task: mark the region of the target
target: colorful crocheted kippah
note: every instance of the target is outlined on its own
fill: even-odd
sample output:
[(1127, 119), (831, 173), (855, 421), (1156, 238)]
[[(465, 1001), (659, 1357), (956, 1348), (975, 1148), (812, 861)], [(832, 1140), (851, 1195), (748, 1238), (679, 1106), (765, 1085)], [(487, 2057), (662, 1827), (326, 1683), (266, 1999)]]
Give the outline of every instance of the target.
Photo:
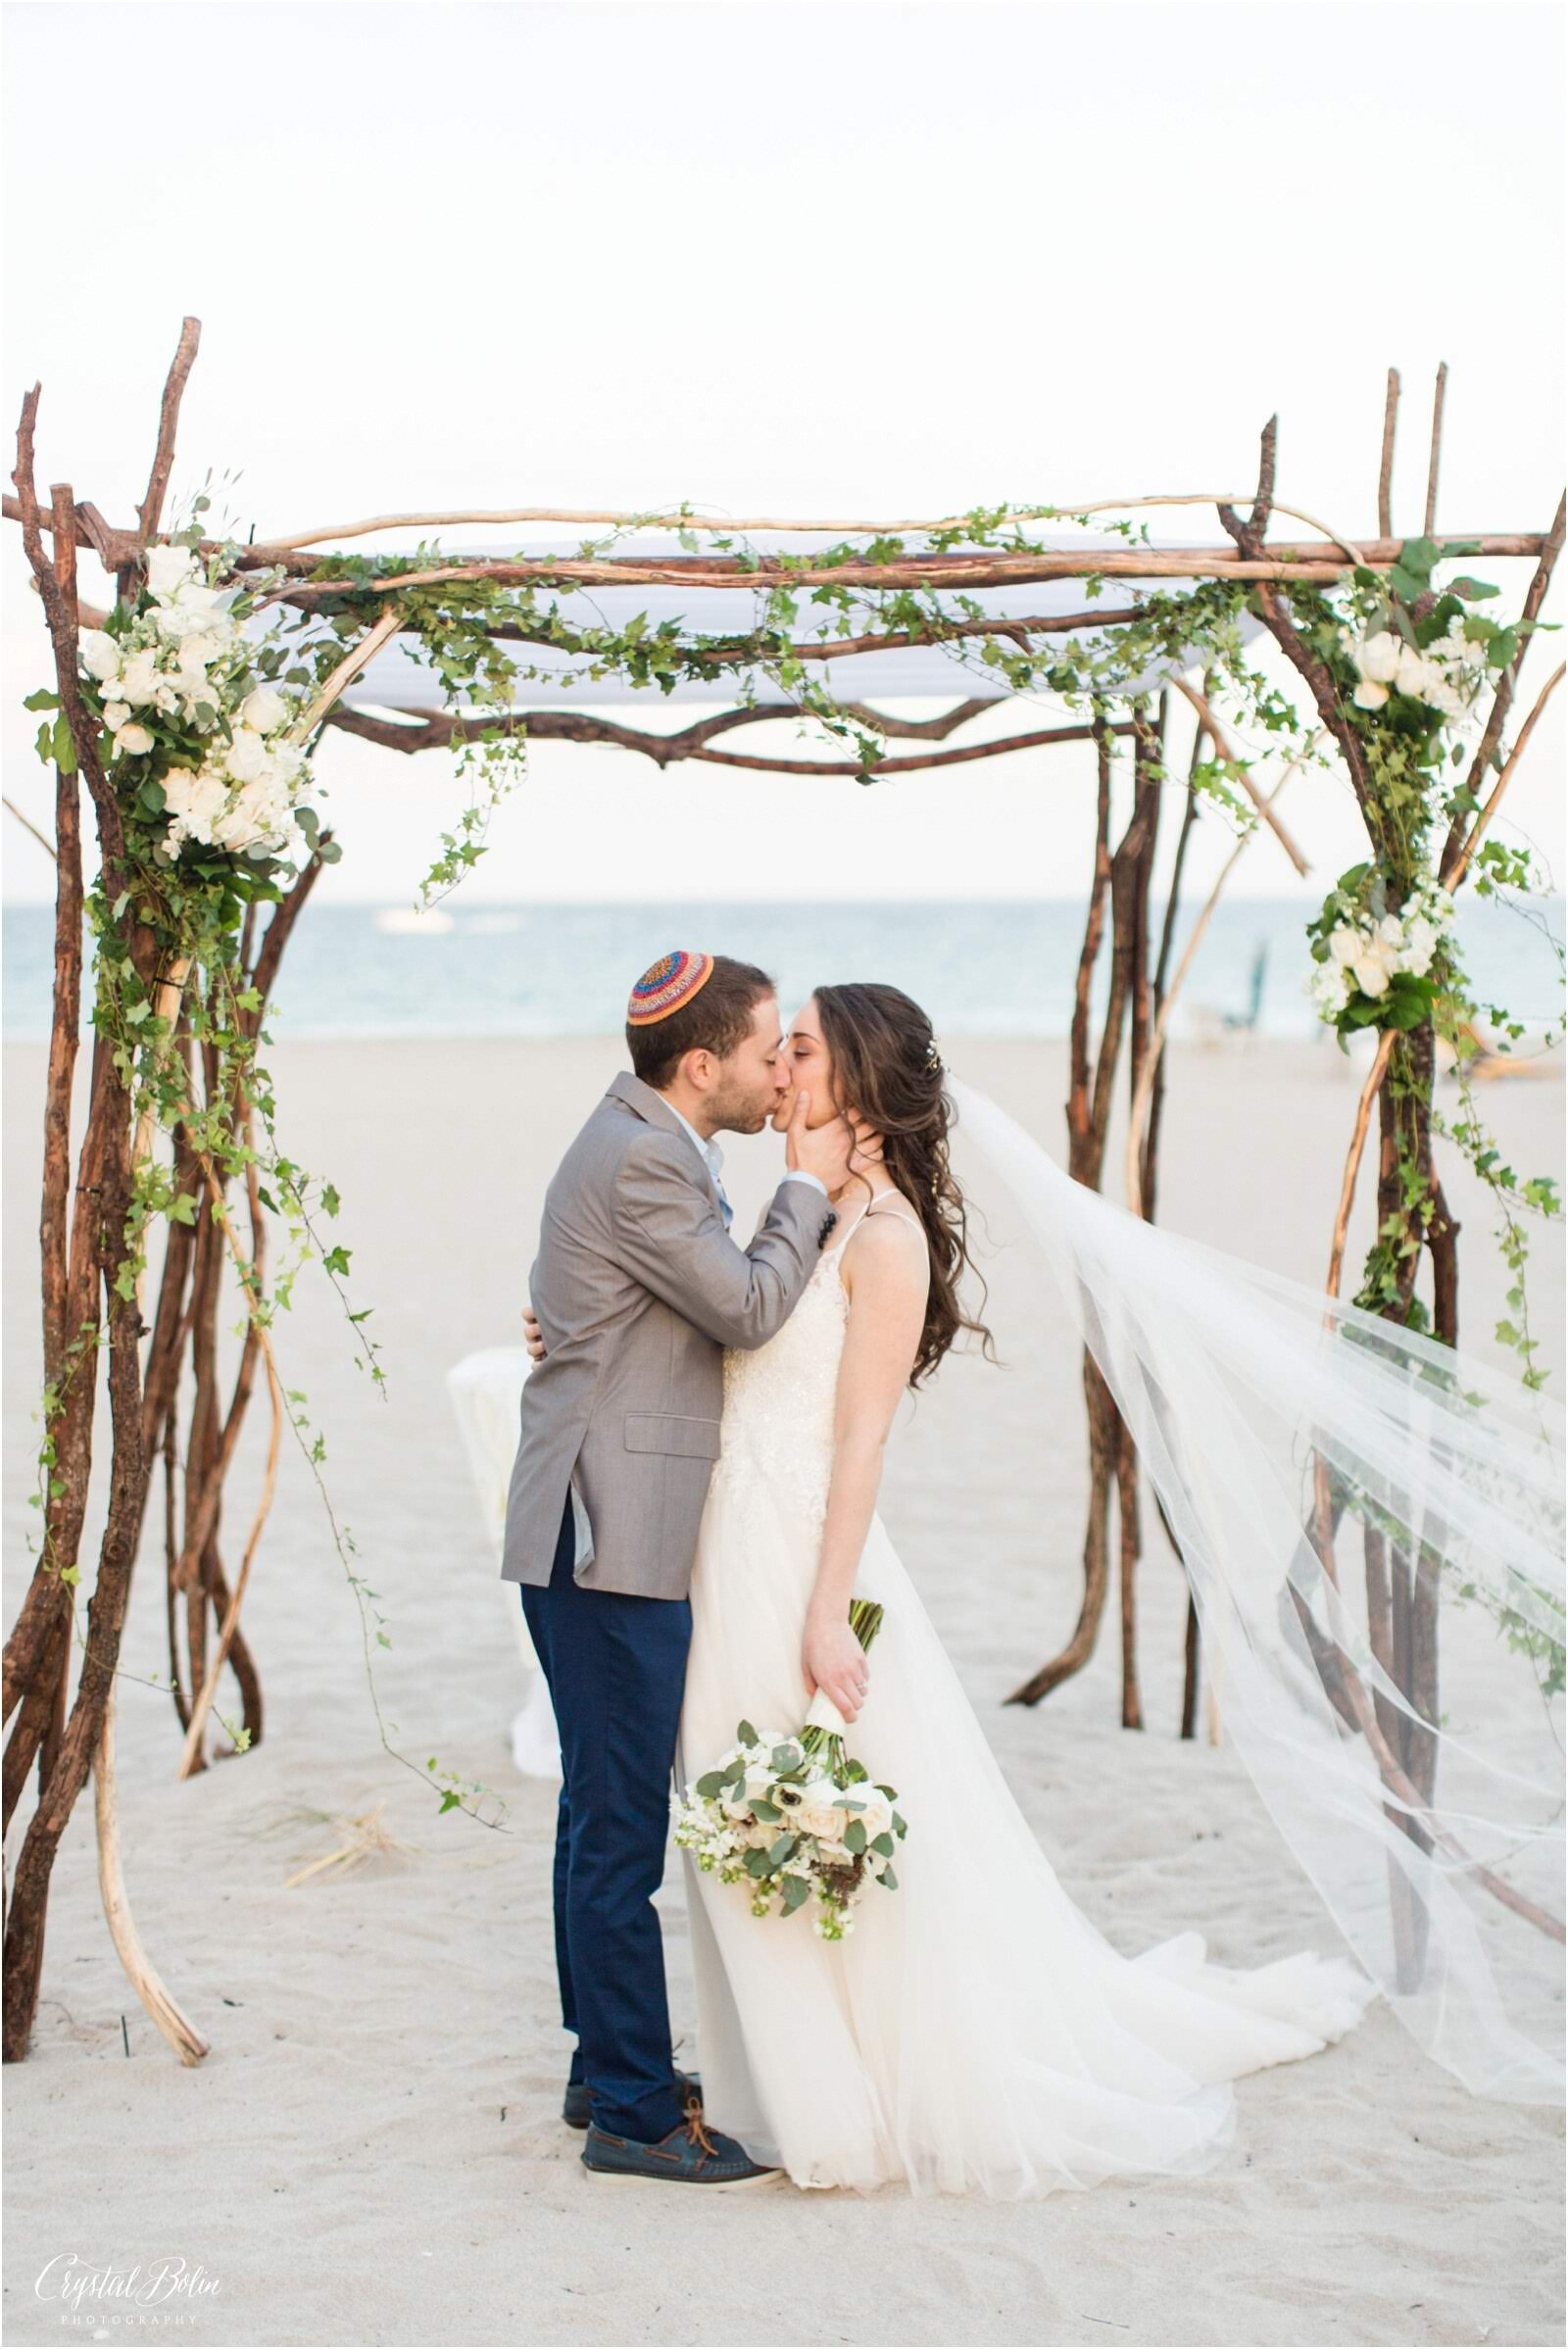
[(663, 955), (642, 975), (633, 988), (628, 1005), (627, 1020), (630, 1026), (642, 1026), (661, 1021), (688, 1003), (704, 986), (714, 968), (713, 957), (708, 954), (679, 951)]

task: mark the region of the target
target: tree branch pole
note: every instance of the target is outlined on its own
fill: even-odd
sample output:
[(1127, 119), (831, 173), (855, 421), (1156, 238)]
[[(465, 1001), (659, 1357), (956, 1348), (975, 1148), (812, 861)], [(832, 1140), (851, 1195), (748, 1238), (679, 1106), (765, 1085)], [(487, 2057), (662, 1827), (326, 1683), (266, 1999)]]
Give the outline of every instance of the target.
[(1397, 369), (1389, 367), (1387, 378), (1382, 446), (1380, 454), (1377, 498), (1379, 536), (1386, 538), (1393, 535), (1391, 495), (1400, 379)]
[[(1468, 769), (1473, 793), (1495, 759), (1503, 728), (1531, 639), (1531, 627), (1523, 626), (1518, 651), (1503, 672), (1481, 740)], [(1522, 606), (1521, 622), (1534, 624), (1543, 606), (1568, 526), (1568, 498), (1560, 499), (1551, 529), (1543, 540), (1540, 556)], [(1464, 832), (1465, 815), (1461, 810), (1453, 816), (1441, 863), (1447, 866)]]
[[(339, 730), (407, 755), (479, 739), (507, 724), (532, 742), (551, 740), (605, 743), (642, 754), (662, 768), (687, 759), (760, 771), (808, 776), (887, 776), (983, 760), (1014, 752), (1098, 738), (1095, 724), (1056, 727), (924, 755), (880, 759), (865, 769), (854, 760), (793, 759), (718, 752), (710, 747), (710, 735), (722, 729), (716, 719), (668, 735), (650, 734), (575, 710), (513, 711), (503, 720), (419, 713), (417, 722), (404, 723), (339, 705), (325, 721)], [(723, 726), (771, 720), (787, 723), (802, 714), (793, 705), (722, 715)], [(858, 705), (843, 706), (845, 714), (862, 714), (880, 727), (881, 719)], [(1111, 728), (1117, 736), (1132, 733), (1130, 723)]]
[[(1157, 1071), (1160, 1067), (1171, 1014), (1228, 879), (1255, 836), (1250, 831), (1238, 841), (1215, 880), (1194, 927), (1174, 976), (1160, 1003), (1145, 1065), (1136, 1086), (1130, 1110), (1124, 1165), (1127, 1203), (1131, 1211), (1142, 1215), (1144, 1191), (1142, 1169), (1144, 1131)], [(1321, 728), (1304, 751), (1290, 762), (1259, 807), (1271, 807), (1322, 739)]]
[(1300, 877), (1305, 877), (1310, 867), (1271, 807), (1271, 800), (1263, 797), (1251, 779), (1248, 762), (1242, 760), (1228, 740), (1205, 695), (1177, 672), (1169, 680), (1197, 711), (1215, 746), (1217, 754), (1232, 766), (1259, 816), (1275, 834)]
[[(185, 389), (199, 349), (201, 321), (188, 316), (184, 320), (161, 399), (158, 431), (147, 490), (138, 513), (137, 557), (153, 542), (159, 530), (174, 458), (179, 415)], [(136, 558), (120, 563), (117, 574), (117, 595), (122, 603), (132, 594), (136, 573)]]
[[(396, 529), (540, 523), (548, 525), (652, 529), (716, 535), (761, 532), (829, 535), (943, 534), (971, 528), (975, 515), (915, 519), (808, 519), (778, 517), (703, 517), (684, 513), (640, 514), (625, 512), (517, 508), (391, 514), (274, 537), (261, 543), (270, 557)], [(1249, 493), (1225, 491), (1102, 499), (1080, 503), (1008, 509), (1007, 521), (1072, 520), (1092, 514), (1241, 502)], [(1283, 505), (1276, 510), (1316, 529), (1359, 562), (1359, 556), (1310, 514)]]
[(1435, 381), (1427, 486), (1423, 523), (1424, 534), (1430, 536), (1434, 532), (1439, 480), (1443, 422), (1448, 365), (1440, 362)]

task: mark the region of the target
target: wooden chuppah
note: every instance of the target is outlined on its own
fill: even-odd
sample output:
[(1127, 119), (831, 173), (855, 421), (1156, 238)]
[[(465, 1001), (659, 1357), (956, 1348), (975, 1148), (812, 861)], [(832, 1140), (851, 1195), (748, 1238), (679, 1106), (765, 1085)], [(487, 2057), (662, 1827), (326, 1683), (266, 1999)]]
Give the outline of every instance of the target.
[[(79, 682), (79, 630), (101, 619), (79, 590), (78, 560), (95, 556), (122, 603), (135, 600), (147, 550), (161, 542), (181, 400), (200, 335), (188, 319), (164, 393), (149, 482), (132, 525), (115, 525), (62, 483), (41, 503), (35, 479), (36, 387), (24, 401), (6, 518), (18, 524), (49, 632), (60, 710), (55, 729), (56, 959), (41, 1222), (46, 1426), (44, 1540), (5, 1654), (7, 1821), (35, 1772), (37, 1796), (8, 1898), (4, 2025), (5, 2058), (24, 2055), (38, 1996), (50, 1870), (74, 1803), (95, 1769), (107, 1904), (127, 1972), (186, 2062), (206, 2051), (141, 1956), (120, 1876), (113, 1800), (113, 1691), (129, 1585), (155, 1476), (162, 1492), (171, 1670), (183, 1774), (206, 1767), (205, 1729), (222, 1669), (235, 1675), (248, 1745), (265, 1728), (260, 1671), (240, 1624), (242, 1593), (258, 1550), (285, 1411), (264, 1297), (269, 1224), (254, 1158), (244, 1161), (243, 1200), (198, 1136), (216, 1110), (239, 1145), (255, 1136), (257, 1107), (192, 1016), (215, 975), (170, 959), (149, 923), (127, 856), (123, 811)], [(760, 707), (757, 676), (861, 677), (878, 659), (939, 644), (983, 661), (988, 645), (1042, 661), (1054, 644), (1140, 628), (1166, 582), (1233, 583), (1255, 597), (1255, 615), (1301, 676), (1376, 827), (1352, 730), (1279, 590), (1395, 568), (1402, 551), (1381, 498), (1377, 538), (1355, 544), (1275, 499), (1273, 425), (1246, 520), (1236, 494), (1097, 501), (1070, 514), (1212, 504), (1232, 546), (1039, 545), (994, 516), (851, 524), (529, 512), (387, 516), (279, 536), (236, 551), (236, 572), (276, 572), (267, 599), (306, 616), (342, 619), (340, 658), (318, 668), (311, 720), (400, 751), (457, 747), (494, 734), (495, 712), (391, 707), (373, 684), (377, 657), (404, 629), (426, 630), (432, 602), (481, 589), (676, 595), (684, 604), (770, 588), (854, 594), (870, 616), (842, 633), (729, 630), (680, 640), (683, 674), (736, 685), (735, 703), (665, 734), (553, 701), (536, 675), (507, 716), (527, 738), (613, 744), (654, 759), (875, 780), (1080, 740), (1097, 744), (1097, 834), (1072, 1027), (1068, 1162), (1075, 1179), (1101, 1187), (1111, 1102), (1124, 1064), (1134, 1110), (1128, 1186), (1139, 1212), (1154, 1215), (1178, 891), (1207, 751), (1290, 849), (1289, 836), (1215, 714), (1211, 676), (1199, 691), (1174, 656), (1147, 667), (1112, 704), (1097, 695), (1088, 720), (962, 743), (954, 739), (1009, 690), (965, 695), (935, 719), (897, 718), (855, 691), (800, 695), (815, 716), (861, 735), (855, 759), (775, 757), (734, 747), (746, 730), (800, 704), (785, 690)], [(171, 1128), (175, 1181), (205, 1211), (171, 1226), (150, 1321), (122, 1276), (128, 1199), (150, 1139), (135, 1112), (132, 1077), (103, 1033), (94, 1038), (87, 1122), (74, 1135), (70, 1100), (82, 1017), (83, 780), (94, 816), (117, 954), (168, 1026), (186, 1091)], [(1102, 1381), (1085, 1355), (1092, 1488), (1081, 1618), (1068, 1645), (1014, 1692), (1031, 1704), (1081, 1667), (1093, 1649), (1109, 1592), (1111, 1502), (1116, 1506), (1123, 1723), (1143, 1726), (1137, 1664), (1138, 1462)], [(413, 568), (349, 571), (310, 551), (393, 527), (451, 527), (485, 521), (678, 532), (680, 550), (420, 559)], [(251, 902), (238, 944), (239, 1017), (257, 1036), (284, 951), (332, 845), (326, 834), (263, 920)], [(99, 1352), (105, 1353), (112, 1433), (108, 1505), (74, 1689), (71, 1683), (74, 1589), (87, 1501)], [(259, 1380), (272, 1412), (268, 1469), (232, 1577), (223, 1545), (224, 1482)], [(1174, 695), (1198, 716), (1170, 892), (1156, 922), (1151, 892)], [(1538, 613), (1563, 536), (1562, 509), (1548, 533), (1478, 532), (1466, 549), (1536, 563), (1525, 616)], [(563, 629), (530, 607), (485, 629), (528, 661), (562, 655)], [(216, 1329), (228, 1263), (250, 1312), (239, 1366), (225, 1390), (220, 1379)], [(1456, 1326), (1451, 1228), (1435, 1175), (1430, 1236), (1444, 1335)], [(822, 559), (730, 550), (752, 531), (870, 540)], [(1388, 1082), (1386, 1057), (1376, 1089), (1386, 1161), (1410, 1101)], [(1482, 747), (1496, 753), (1525, 641), (1498, 683)], [(1121, 745), (1131, 756), (1131, 813), (1111, 839), (1113, 764)], [(1484, 814), (1449, 842), (1445, 869), (1459, 874), (1508, 777), (1506, 766)], [(1429, 1685), (1426, 1618), (1403, 1644), (1412, 1695)], [(1197, 1626), (1190, 1623), (1183, 1735), (1192, 1735), (1197, 1703)], [(1095, 1038), (1091, 995), (1102, 954), (1109, 963), (1108, 1006)], [(1030, 609), (1040, 590), (1082, 581), (1067, 609)], [(1315, 538), (1269, 539), (1276, 515), (1303, 523)], [(865, 734), (920, 747), (866, 756)]]

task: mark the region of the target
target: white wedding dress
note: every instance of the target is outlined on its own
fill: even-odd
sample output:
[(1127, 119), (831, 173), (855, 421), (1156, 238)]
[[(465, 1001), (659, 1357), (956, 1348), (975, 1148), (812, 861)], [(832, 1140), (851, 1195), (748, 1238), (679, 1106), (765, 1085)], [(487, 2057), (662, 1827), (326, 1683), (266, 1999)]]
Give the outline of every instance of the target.
[[(1121, 1956), (1071, 1903), (1019, 1808), (879, 1517), (873, 1517), (855, 1588), (887, 1609), (870, 1655), (869, 1693), (848, 1740), (873, 1779), (894, 1785), (909, 1832), (898, 1850), (898, 1889), (868, 1885), (842, 1943), (822, 1942), (803, 1913), (755, 1919), (743, 1889), (700, 1871), (684, 1852), (706, 2118), (803, 2187), (906, 2188), (1017, 2199), (1120, 2177), (1199, 2171), (1221, 2159), (1234, 2133), (1233, 2078), (1315, 2053), (1353, 2025), (1376, 1988), (1349, 1961), (1302, 1953), (1248, 1973), (1213, 1966), (1194, 1932), (1132, 1958)], [(822, 1255), (792, 1317), (764, 1347), (726, 1353), (722, 1442), (702, 1522), (691, 1590), (693, 1632), (675, 1765), (681, 1786), (695, 1781), (732, 1743), (743, 1716), (761, 1729), (798, 1727), (807, 1704), (799, 1657), (831, 1475), (835, 1387), (850, 1306), (839, 1266), (860, 1219)]]

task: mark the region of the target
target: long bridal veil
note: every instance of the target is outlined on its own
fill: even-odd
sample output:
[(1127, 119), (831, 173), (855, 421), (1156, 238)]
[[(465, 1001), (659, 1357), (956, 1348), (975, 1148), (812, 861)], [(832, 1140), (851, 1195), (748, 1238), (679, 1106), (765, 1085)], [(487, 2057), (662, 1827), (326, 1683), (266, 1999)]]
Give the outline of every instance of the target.
[(1530, 2103), (1561, 2094), (1563, 1541), (1562, 1406), (1432, 1340), (1148, 1223), (1071, 1180), (1018, 1124), (982, 1093), (950, 1078), (960, 1126), (1014, 1198), (1132, 1435), (1188, 1579), (1224, 1728), (1285, 1840), (1321, 1894), (1349, 1947), (1421, 2046), (1474, 2092)]

